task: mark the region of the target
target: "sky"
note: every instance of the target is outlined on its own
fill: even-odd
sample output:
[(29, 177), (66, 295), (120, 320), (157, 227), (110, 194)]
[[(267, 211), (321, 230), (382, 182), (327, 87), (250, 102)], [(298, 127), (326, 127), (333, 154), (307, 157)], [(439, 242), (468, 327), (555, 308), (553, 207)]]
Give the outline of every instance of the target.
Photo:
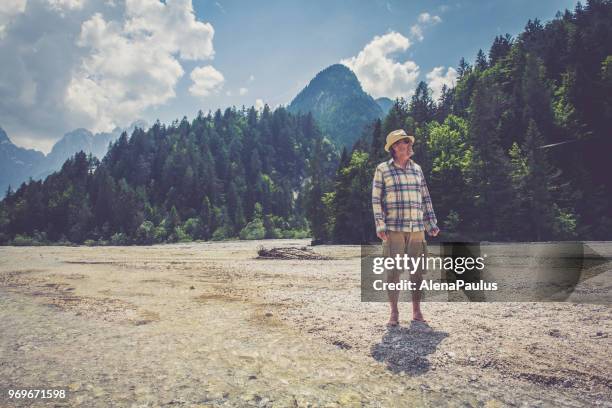
[(355, 72), (365, 91), (375, 97), (410, 97), (419, 81), (427, 82), (436, 98), (444, 84), (452, 86), (456, 78), (456, 67), (462, 56), (472, 63), (479, 48), (487, 52), (495, 36), (508, 33), (516, 37), (529, 19), (539, 18), (543, 22), (553, 19), (557, 11), (575, 8), (574, 0), (453, 1), (345, 0), (274, 0), (270, 1), (194, 0), (0, 0), (0, 125), (16, 145), (47, 152), (65, 133), (80, 127), (99, 132), (127, 126), (138, 119), (168, 123), (186, 116), (191, 119), (199, 112), (238, 106), (287, 105), (318, 72), (335, 63), (345, 64)]

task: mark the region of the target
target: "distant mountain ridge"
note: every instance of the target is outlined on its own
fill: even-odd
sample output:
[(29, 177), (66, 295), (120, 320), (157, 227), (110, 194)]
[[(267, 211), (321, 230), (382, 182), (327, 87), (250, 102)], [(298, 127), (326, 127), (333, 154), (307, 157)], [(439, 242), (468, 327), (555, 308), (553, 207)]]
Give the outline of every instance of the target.
[(45, 155), (41, 152), (31, 149), (27, 149), (19, 147), (13, 144), (4, 130), (0, 127), (0, 197), (4, 197), (9, 184), (15, 190), (21, 183), (36, 172), (39, 165), (45, 159)]
[(347, 66), (336, 64), (328, 67), (317, 74), (310, 82), (293, 100), (287, 108), (292, 113), (304, 113), (311, 112), (325, 135), (329, 136), (332, 141), (339, 146), (350, 147), (361, 135), (365, 126), (384, 115), (383, 110), (375, 100), (363, 90), (359, 81), (354, 73)]
[(145, 128), (149, 125), (141, 120), (133, 122), (127, 129), (116, 128), (111, 132), (105, 132), (94, 134), (83, 128), (79, 128), (67, 133), (55, 143), (50, 152), (45, 156), (42, 152), (32, 149), (27, 149), (14, 145), (4, 130), (0, 127), (0, 199), (3, 198), (9, 185), (14, 190), (31, 177), (36, 180), (45, 178), (50, 174), (60, 169), (65, 160), (81, 150), (98, 158), (102, 159), (106, 153), (110, 142), (115, 141), (124, 130), (130, 134), (136, 127)]

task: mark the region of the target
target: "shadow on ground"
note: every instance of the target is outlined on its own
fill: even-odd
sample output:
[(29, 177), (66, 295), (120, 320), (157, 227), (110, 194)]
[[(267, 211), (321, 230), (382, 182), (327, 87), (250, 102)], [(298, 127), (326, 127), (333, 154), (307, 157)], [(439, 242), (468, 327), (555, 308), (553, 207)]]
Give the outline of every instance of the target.
[(439, 331), (435, 331), (428, 326), (422, 323), (412, 322), (410, 327), (390, 327), (380, 343), (373, 345), (371, 349), (371, 355), (377, 361), (386, 363), (388, 369), (395, 373), (405, 372), (410, 375), (420, 375), (426, 373), (429, 369), (430, 363), (426, 357), (434, 352), (439, 344), (444, 338), (448, 337), (448, 333)]

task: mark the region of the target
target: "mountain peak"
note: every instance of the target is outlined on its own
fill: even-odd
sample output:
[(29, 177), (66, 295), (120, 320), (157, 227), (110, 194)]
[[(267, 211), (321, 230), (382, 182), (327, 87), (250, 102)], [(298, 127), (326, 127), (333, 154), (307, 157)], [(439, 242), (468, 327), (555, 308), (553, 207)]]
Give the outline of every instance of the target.
[(357, 80), (357, 78), (354, 73), (350, 68), (343, 64), (337, 63), (339, 64), (333, 64), (319, 72), (320, 73), (316, 76), (323, 75), (336, 74), (347, 75)]
[(350, 147), (361, 135), (365, 126), (383, 116), (383, 112), (371, 96), (364, 92), (360, 83), (354, 72), (344, 65), (340, 64), (334, 64), (320, 71), (310, 82), (293, 100), (287, 109), (291, 112), (296, 113), (300, 112), (304, 113), (311, 112), (324, 133), (338, 145)]
[(328, 86), (352, 89), (356, 92), (363, 92), (361, 84), (353, 71), (346, 66), (341, 64), (334, 64), (319, 72), (310, 82), (308, 86)]

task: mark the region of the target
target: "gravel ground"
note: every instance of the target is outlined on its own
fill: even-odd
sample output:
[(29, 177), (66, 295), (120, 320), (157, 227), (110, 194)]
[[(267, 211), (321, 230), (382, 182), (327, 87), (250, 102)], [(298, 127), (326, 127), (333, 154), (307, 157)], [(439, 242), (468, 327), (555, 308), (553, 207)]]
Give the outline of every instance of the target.
[[(409, 322), (410, 303), (401, 303), (400, 328), (387, 328), (388, 305), (360, 301), (360, 248), (355, 246), (317, 246), (314, 252), (335, 258), (331, 260), (255, 260), (258, 246), (306, 246), (307, 240), (281, 240), (178, 244), (141, 247), (0, 247), (0, 391), (0, 406), (194, 407), (199, 406), (489, 406), (612, 406), (611, 344), (612, 310), (609, 304), (491, 302), (425, 302), (422, 307), (430, 327)], [(64, 388), (69, 392), (65, 400), (9, 400), (7, 389)], [(603, 273), (581, 284), (578, 292), (611, 291), (612, 262), (603, 265)], [(500, 251), (516, 252), (516, 245), (497, 246)], [(599, 248), (610, 253), (612, 245), (599, 243)]]

